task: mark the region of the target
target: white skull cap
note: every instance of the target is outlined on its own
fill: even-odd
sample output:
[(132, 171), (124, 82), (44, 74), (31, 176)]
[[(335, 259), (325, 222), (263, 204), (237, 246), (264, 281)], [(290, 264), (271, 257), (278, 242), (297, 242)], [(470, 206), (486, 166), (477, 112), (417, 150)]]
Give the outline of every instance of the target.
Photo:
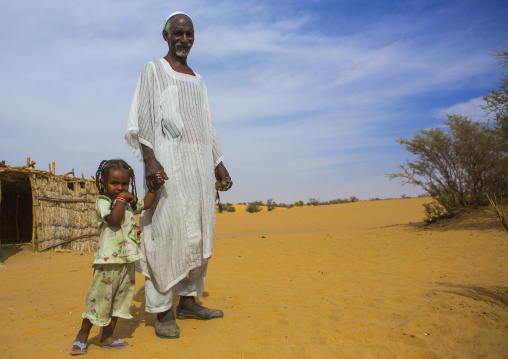
[(168, 21), (173, 17), (177, 15), (184, 15), (190, 18), (191, 17), (187, 14), (183, 12), (177, 11), (172, 13), (166, 18), (166, 19), (164, 23), (164, 29), (166, 26)]

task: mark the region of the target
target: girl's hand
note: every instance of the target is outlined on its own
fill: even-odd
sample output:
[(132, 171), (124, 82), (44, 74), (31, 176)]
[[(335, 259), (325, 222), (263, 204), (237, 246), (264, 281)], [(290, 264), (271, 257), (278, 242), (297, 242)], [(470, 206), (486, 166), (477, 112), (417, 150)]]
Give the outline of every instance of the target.
[(160, 188), (164, 185), (165, 181), (168, 179), (164, 177), (160, 171), (159, 170), (156, 174), (157, 179), (161, 181), (163, 183), (160, 186), (155, 189), (149, 189), (149, 191), (148, 193), (155, 195)]
[(132, 203), (134, 200), (134, 196), (129, 192), (122, 192), (116, 197), (121, 197), (125, 198), (125, 201), (129, 203)]
[(166, 180), (169, 178), (165, 178), (159, 170), (156, 174), (157, 179), (161, 181), (162, 181), (163, 185), (165, 183), (165, 179)]

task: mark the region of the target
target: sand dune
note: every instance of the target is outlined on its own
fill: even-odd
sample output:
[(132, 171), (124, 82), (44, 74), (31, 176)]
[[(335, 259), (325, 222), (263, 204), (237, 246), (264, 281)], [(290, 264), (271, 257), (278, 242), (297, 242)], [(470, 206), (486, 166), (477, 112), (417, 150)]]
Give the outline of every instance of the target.
[[(207, 280), (207, 291), (201, 303), (225, 310), (225, 319), (210, 321), (180, 320), (181, 339), (163, 340), (153, 336), (153, 314), (144, 313), (144, 285), (142, 276), (138, 276), (135, 299), (131, 312), (135, 319), (119, 321), (116, 334), (132, 343), (133, 347), (120, 351), (108, 351), (98, 347), (98, 328), (93, 328), (87, 357), (98, 358), (287, 358), (508, 358), (508, 235), (491, 214), (480, 212), (471, 213), (428, 227), (423, 225), (423, 202), (430, 200), (419, 198), (297, 208), (250, 214), (242, 211), (217, 215), (217, 234)], [(2, 261), (8, 266), (0, 269), (1, 296), (0, 303), (0, 358), (49, 358), (68, 357), (70, 346), (78, 327), (91, 272), (92, 253), (32, 253), (27, 249), (4, 248)]]

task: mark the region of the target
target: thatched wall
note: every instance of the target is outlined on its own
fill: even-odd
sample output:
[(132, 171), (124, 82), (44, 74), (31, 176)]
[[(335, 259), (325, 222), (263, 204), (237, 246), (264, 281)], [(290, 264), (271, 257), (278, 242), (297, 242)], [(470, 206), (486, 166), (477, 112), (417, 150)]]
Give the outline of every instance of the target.
[(29, 164), (29, 159), (25, 167), (12, 167), (0, 164), (0, 189), (1, 193), (0, 202), (0, 237), (11, 242), (26, 242), (31, 241), (34, 250), (39, 251), (52, 248), (64, 248), (83, 251), (95, 251), (98, 243), (97, 219), (95, 209), (95, 200), (97, 193), (94, 180), (74, 177), (74, 172), (59, 176), (54, 174), (54, 166), (48, 171), (37, 170), (32, 168), (35, 163)]
[(59, 248), (65, 248), (83, 251), (96, 251), (98, 241), (97, 220), (95, 209), (95, 198), (97, 193), (94, 181), (69, 181), (62, 178), (37, 176), (32, 174), (30, 178), (35, 209), (36, 245), (39, 251), (59, 244)]

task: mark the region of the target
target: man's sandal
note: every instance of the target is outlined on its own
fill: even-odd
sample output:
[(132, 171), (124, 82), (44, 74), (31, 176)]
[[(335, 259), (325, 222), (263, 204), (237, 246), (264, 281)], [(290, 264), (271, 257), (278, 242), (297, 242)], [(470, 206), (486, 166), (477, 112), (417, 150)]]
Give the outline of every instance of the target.
[(177, 307), (176, 310), (176, 314), (178, 319), (190, 319), (207, 320), (219, 318), (223, 318), (224, 314), (222, 310), (216, 309), (212, 309), (204, 307), (198, 311), (194, 312), (187, 311)]
[(168, 321), (162, 322), (157, 319), (159, 318), (157, 318), (154, 325), (155, 329), (156, 336), (161, 338), (168, 339), (174, 339), (179, 338), (180, 334), (180, 331), (178, 326), (175, 320)]

